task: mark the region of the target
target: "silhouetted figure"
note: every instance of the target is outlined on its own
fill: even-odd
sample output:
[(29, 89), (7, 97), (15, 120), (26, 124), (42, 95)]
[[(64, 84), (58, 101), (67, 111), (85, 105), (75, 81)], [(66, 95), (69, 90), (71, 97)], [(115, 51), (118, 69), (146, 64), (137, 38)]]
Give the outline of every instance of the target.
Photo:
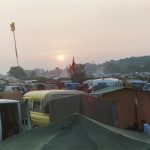
[(148, 123), (144, 120), (142, 120), (143, 130), (144, 133), (150, 135), (150, 124)]

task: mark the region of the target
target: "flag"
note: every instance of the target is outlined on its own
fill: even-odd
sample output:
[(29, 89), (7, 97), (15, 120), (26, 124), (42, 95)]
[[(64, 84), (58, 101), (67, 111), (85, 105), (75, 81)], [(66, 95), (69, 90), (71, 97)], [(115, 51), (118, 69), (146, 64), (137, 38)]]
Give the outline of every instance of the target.
[(11, 31), (15, 31), (15, 23), (13, 21), (10, 25), (11, 29)]

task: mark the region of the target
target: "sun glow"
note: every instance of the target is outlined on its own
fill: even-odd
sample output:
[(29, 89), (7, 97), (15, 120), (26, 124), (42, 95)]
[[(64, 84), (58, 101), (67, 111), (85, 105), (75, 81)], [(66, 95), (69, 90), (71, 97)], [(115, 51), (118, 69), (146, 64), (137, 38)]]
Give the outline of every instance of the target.
[(65, 56), (63, 55), (58, 55), (57, 59), (60, 61), (64, 61), (65, 60)]

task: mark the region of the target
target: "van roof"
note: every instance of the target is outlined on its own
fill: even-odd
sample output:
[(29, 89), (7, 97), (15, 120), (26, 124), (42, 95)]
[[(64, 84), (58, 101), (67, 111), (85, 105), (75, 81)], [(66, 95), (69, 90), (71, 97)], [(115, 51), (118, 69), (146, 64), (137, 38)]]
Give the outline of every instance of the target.
[(8, 86), (4, 86), (7, 87), (22, 87), (19, 85), (6, 85)]
[(105, 78), (101, 79), (97, 79), (93, 80), (93, 82), (97, 81), (106, 82), (112, 82), (121, 81), (119, 79), (115, 78)]
[(104, 88), (100, 90), (95, 91), (95, 92), (89, 94), (94, 96), (96, 95), (103, 94), (104, 94), (116, 91), (123, 89), (126, 89), (123, 87), (108, 87)]
[(25, 94), (24, 94), (23, 98), (29, 98), (42, 99), (47, 95), (57, 95), (62, 94), (66, 95), (69, 94), (67, 95), (74, 94), (72, 95), (81, 94), (88, 94), (82, 91), (72, 90), (39, 90), (37, 91), (32, 91), (28, 92)]
[(0, 99), (0, 104), (11, 103), (19, 103), (19, 101), (10, 99)]
[(128, 79), (127, 82), (132, 83), (145, 83), (147, 82), (142, 80), (136, 79)]

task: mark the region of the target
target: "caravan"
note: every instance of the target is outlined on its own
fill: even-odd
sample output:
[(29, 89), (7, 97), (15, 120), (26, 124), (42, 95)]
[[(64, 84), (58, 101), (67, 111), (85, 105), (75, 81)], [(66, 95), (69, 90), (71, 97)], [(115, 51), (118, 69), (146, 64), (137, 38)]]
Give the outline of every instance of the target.
[(105, 78), (101, 79), (96, 79), (92, 81), (92, 92), (96, 92), (95, 91), (103, 89), (109, 87), (123, 87), (123, 84), (121, 80), (114, 78)]
[(68, 97), (81, 94), (86, 94), (85, 92), (74, 90), (40, 90), (38, 91), (31, 91), (26, 93), (23, 97), (23, 101), (27, 103), (29, 107), (31, 113), (32, 123), (33, 127), (40, 127), (48, 125), (50, 123), (49, 112), (49, 108), (48, 104), (50, 100), (51, 101), (55, 99), (61, 98)]

